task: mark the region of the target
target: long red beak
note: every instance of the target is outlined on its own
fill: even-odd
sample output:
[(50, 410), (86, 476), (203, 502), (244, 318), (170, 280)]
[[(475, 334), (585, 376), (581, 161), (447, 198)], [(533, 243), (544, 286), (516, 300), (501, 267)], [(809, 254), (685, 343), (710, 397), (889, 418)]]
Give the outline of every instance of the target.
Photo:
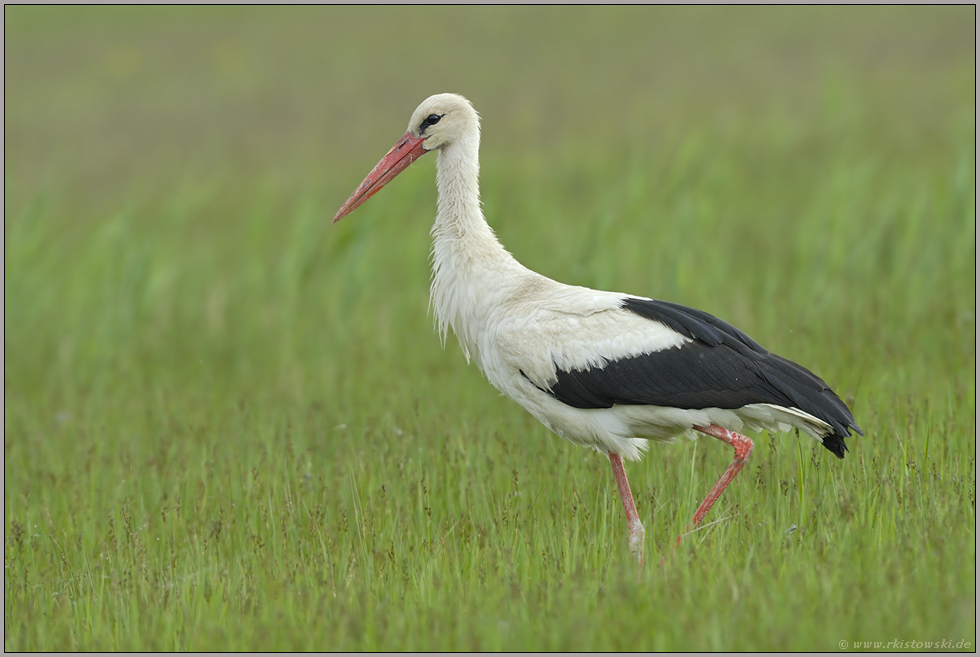
[(412, 163), (427, 152), (422, 146), (426, 138), (413, 136), (411, 132), (407, 132), (376, 166), (335, 215), (333, 222), (337, 222), (365, 202)]

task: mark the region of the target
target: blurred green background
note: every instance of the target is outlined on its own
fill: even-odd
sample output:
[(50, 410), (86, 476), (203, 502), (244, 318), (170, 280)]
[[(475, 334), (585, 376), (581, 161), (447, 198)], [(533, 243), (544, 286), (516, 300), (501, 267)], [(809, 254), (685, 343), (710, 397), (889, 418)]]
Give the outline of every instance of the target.
[[(187, 179), (271, 179), (289, 192), (310, 184), (347, 186), (358, 177), (332, 182), (346, 167), (362, 168), (398, 134), (412, 109), (427, 95), (450, 90), (468, 96), (486, 117), (484, 157), (491, 160), (578, 155), (582, 159), (675, 148), (693, 117), (720, 130), (781, 130), (782, 140), (798, 138), (794, 118), (814, 114), (881, 140), (883, 159), (902, 156), (926, 135), (948, 149), (950, 122), (965, 130), (972, 124), (973, 28), (970, 7), (906, 8), (673, 8), (669, 7), (475, 8), (429, 7), (339, 8), (11, 8), (5, 10), (5, 101), (6, 209), (16, 207), (53, 182), (91, 203), (136, 184), (146, 194), (163, 194)], [(847, 131), (830, 143), (813, 143), (811, 148), (847, 149)]]
[[(834, 649), (840, 639), (915, 633), (975, 640), (975, 7), (8, 7), (4, 9), (5, 126), (4, 215), (5, 649)], [(435, 212), (434, 158), (424, 158), (344, 222), (331, 226), (332, 215), (399, 135), (422, 99), (447, 90), (468, 96), (483, 117), (482, 184), (486, 218), (522, 263), (560, 281), (666, 299), (709, 311), (739, 326), (768, 348), (814, 369), (848, 401), (865, 433), (841, 464), (790, 437), (760, 438), (757, 470), (729, 489), (714, 528), (668, 577), (654, 568), (635, 584), (615, 489), (602, 459), (551, 436), (465, 364), (455, 343), (443, 351), (427, 317), (429, 227)], [(730, 457), (726, 449), (657, 445), (631, 473), (654, 564)]]

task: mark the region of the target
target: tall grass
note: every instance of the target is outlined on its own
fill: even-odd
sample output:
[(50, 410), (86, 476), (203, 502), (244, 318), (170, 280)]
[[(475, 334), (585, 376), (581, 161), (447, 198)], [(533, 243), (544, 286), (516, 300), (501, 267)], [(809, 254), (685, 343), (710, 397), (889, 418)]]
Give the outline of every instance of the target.
[[(93, 9), (5, 8), (4, 435), (5, 650), (497, 650), (836, 649), (842, 641), (969, 641), (975, 650), (975, 75), (971, 8), (750, 10), (720, 9)], [(865, 433), (839, 462), (806, 437), (759, 434), (753, 460), (708, 518), (709, 526), (687, 537), (663, 569), (657, 566), (730, 456), (713, 441), (656, 446), (629, 472), (647, 534), (647, 570), (637, 583), (615, 486), (603, 458), (557, 439), (468, 367), (452, 340), (443, 351), (427, 317), (428, 224), (434, 213), (434, 162), (423, 159), (348, 220), (331, 227), (329, 217), (399, 133), (415, 104), (441, 90), (472, 98), (484, 118), (483, 201), (497, 234), (524, 264), (566, 282), (653, 296), (705, 309), (739, 326), (767, 347), (815, 370), (849, 401)]]

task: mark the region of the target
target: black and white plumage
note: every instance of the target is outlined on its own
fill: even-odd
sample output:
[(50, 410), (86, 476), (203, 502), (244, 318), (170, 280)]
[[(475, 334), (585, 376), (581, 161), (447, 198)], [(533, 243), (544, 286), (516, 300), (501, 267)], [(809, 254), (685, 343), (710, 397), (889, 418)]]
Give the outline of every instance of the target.
[(692, 341), (680, 346), (610, 361), (605, 366), (586, 370), (560, 371), (549, 391), (559, 401), (576, 408), (609, 408), (615, 405), (647, 405), (686, 409), (712, 407), (731, 410), (759, 404), (801, 411), (830, 425), (832, 432), (826, 434), (823, 425), (816, 426), (815, 436), (830, 451), (842, 459), (847, 448), (844, 440), (855, 425), (849, 410), (825, 382), (805, 368), (767, 351), (738, 329), (706, 313), (679, 305), (655, 300), (628, 297), (623, 300), (622, 308), (666, 325)]
[(801, 429), (842, 459), (851, 430), (861, 433), (848, 408), (825, 382), (808, 370), (767, 351), (736, 328), (704, 312), (661, 301), (561, 284), (525, 268), (502, 247), (483, 217), (479, 197), (479, 119), (468, 100), (452, 93), (428, 97), (413, 114), (407, 131), (338, 212), (335, 221), (350, 213), (424, 153), (437, 151), (438, 212), (433, 227), (433, 274), (431, 301), (442, 338), (452, 328), (468, 360), (473, 360), (496, 388), (507, 394), (558, 435), (609, 455), (630, 526), (631, 547), (642, 565), (643, 531), (626, 477), (622, 459), (638, 460), (650, 440), (668, 441), (681, 436), (711, 435), (735, 447), (735, 458), (694, 516), (696, 526), (744, 464), (752, 450), (752, 442), (739, 431)]

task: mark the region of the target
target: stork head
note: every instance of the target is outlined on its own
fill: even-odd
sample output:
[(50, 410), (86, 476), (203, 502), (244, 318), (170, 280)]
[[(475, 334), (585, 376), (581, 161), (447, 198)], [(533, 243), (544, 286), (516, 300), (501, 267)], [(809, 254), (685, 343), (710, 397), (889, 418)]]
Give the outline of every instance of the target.
[(423, 146), (426, 151), (436, 150), (463, 137), (479, 119), (469, 100), (459, 95), (446, 93), (434, 95), (423, 101), (413, 114), (409, 122), (407, 134), (423, 139)]
[(429, 151), (441, 149), (472, 134), (479, 134), (472, 128), (478, 125), (478, 116), (469, 101), (461, 96), (449, 93), (434, 95), (422, 102), (412, 115), (407, 131), (381, 160), (336, 214), (333, 221), (338, 221), (366, 201), (417, 159)]

